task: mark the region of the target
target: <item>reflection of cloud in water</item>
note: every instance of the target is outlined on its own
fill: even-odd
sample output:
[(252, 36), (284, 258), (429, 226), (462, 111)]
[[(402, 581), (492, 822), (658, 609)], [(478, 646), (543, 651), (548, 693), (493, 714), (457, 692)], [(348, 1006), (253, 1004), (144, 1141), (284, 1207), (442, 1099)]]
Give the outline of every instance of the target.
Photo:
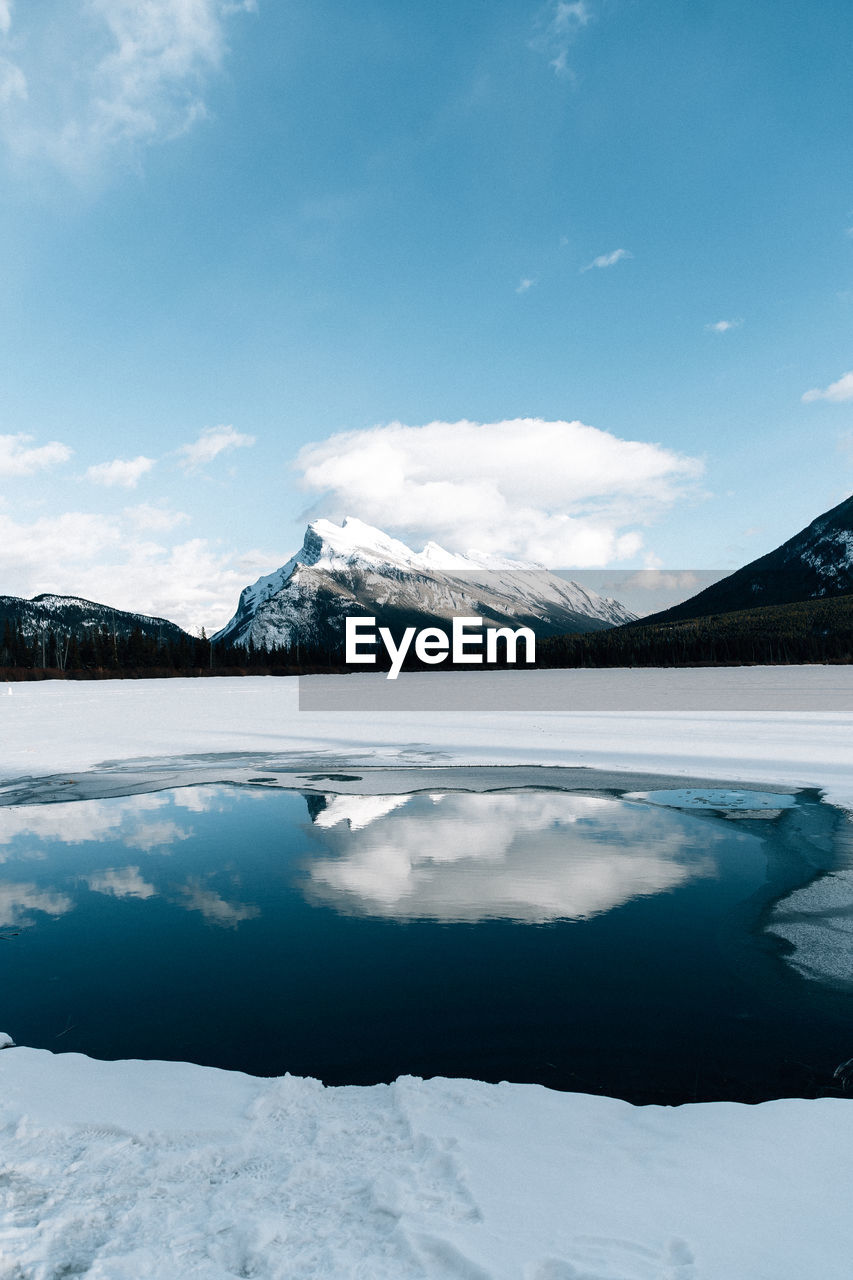
[(184, 829), (174, 822), (166, 820), (156, 822), (140, 823), (127, 832), (119, 833), (118, 837), (126, 847), (138, 849), (144, 852), (150, 852), (156, 849), (161, 850), (174, 843), (189, 838), (194, 834), (192, 828)]
[(209, 923), (227, 927), (236, 927), (240, 922), (258, 917), (261, 910), (253, 904), (230, 903), (222, 898), (216, 891), (203, 885), (198, 879), (189, 881), (180, 891), (186, 900), (183, 904), (189, 910), (199, 911)]
[[(144, 816), (169, 805), (169, 796), (161, 793), (125, 797), (121, 799), (72, 801), (53, 804), (0, 808), (0, 846), (7, 846), (30, 837), (38, 841), (76, 844), (118, 841), (128, 847), (147, 851), (164, 848), (178, 840), (186, 839), (192, 832), (168, 820), (146, 821)], [(16, 847), (0, 853), (0, 862), (12, 858), (33, 857), (44, 858), (43, 850)]]
[(56, 917), (64, 914), (73, 908), (73, 901), (65, 894), (42, 889), (32, 883), (0, 883), (0, 927), (5, 927), (32, 924), (31, 912), (42, 912)]
[(213, 811), (222, 811), (227, 808), (229, 798), (233, 799), (234, 789), (218, 785), (194, 785), (175, 789), (172, 793), (172, 800), (175, 807), (198, 813)]
[(146, 899), (156, 895), (157, 891), (153, 886), (143, 879), (138, 866), (129, 866), (121, 868), (111, 868), (82, 878), (91, 891), (121, 898), (128, 897)]
[[(717, 867), (706, 850), (725, 837), (706, 822), (696, 829), (690, 821), (669, 813), (607, 798), (541, 792), (472, 794), (409, 797), (369, 823), (345, 825), (346, 807), (361, 799), (387, 800), (391, 797), (336, 797), (320, 817), (332, 811), (340, 815), (334, 824), (324, 821), (322, 841), (333, 857), (320, 857), (309, 864), (306, 891), (312, 900), (326, 902), (342, 911), (404, 919), (423, 918), (451, 921), (509, 918), (533, 922), (583, 918), (605, 912), (636, 897), (666, 892), (696, 877), (714, 875)], [(351, 810), (358, 819), (365, 815), (357, 806)]]

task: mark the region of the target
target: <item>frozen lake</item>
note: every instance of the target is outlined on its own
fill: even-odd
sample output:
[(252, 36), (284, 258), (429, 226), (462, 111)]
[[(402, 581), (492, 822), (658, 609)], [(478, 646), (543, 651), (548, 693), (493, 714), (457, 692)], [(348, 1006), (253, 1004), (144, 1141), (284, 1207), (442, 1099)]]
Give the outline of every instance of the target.
[(4, 1023), (20, 1044), (109, 1058), (181, 1059), (263, 1075), (309, 1075), (330, 1084), (387, 1082), (404, 1073), (526, 1082), (647, 1102), (765, 1098), (833, 1093), (832, 1070), (850, 1056), (851, 986), (813, 980), (784, 960), (791, 946), (766, 929), (775, 903), (832, 864), (840, 815), (809, 792), (793, 795), (695, 788), (631, 793), (540, 790), (353, 795), (358, 775), (331, 776), (351, 793), (300, 793), (269, 786), (261, 773), (252, 786), (198, 786), (127, 797), (0, 809), (0, 920)]

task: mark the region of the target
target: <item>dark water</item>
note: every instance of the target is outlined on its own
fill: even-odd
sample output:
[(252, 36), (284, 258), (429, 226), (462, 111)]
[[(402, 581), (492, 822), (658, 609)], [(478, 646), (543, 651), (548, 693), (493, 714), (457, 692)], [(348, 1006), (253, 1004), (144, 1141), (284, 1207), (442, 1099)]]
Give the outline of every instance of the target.
[[(832, 1094), (834, 1067), (853, 1056), (853, 996), (849, 989), (809, 981), (784, 962), (785, 943), (764, 931), (772, 903), (831, 861), (835, 811), (806, 796), (772, 816), (732, 818), (711, 808), (682, 810), (609, 795), (535, 791), (375, 797), (321, 796), (225, 786), (191, 788), (137, 797), (0, 810), (0, 1026), (19, 1043), (107, 1058), (148, 1057), (182, 1059), (255, 1073), (313, 1075), (329, 1083), (375, 1083), (404, 1073), (515, 1080), (624, 1097), (636, 1103)], [(744, 797), (727, 797), (736, 812)]]

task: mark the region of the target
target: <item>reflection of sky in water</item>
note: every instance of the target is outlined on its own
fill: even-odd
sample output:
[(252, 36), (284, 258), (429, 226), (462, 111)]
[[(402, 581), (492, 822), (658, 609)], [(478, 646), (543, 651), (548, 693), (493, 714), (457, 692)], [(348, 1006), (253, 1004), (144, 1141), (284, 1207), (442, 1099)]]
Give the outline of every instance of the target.
[[(607, 795), (528, 790), (389, 795), (337, 795), (221, 785), (127, 797), (0, 810), (0, 931), (4, 1024), (19, 1042), (106, 1058), (170, 1057), (269, 1075), (290, 1071), (336, 1083), (373, 1083), (406, 1073), (523, 1080), (650, 1101), (685, 1101), (737, 1095), (753, 1101), (807, 1091), (813, 1060), (833, 1068), (851, 1055), (842, 1017), (813, 1015), (800, 972), (790, 973), (764, 938), (753, 948), (761, 905), (797, 882), (792, 872), (801, 836), (830, 828), (832, 816), (818, 806), (759, 822), (730, 822), (716, 807), (723, 798), (744, 818), (739, 793), (675, 792), (701, 812)], [(824, 919), (822, 970), (839, 968), (849, 933), (838, 928), (838, 872), (776, 909), (773, 924), (802, 932)]]
[[(190, 816), (222, 812), (234, 803), (234, 789), (217, 786), (200, 786), (166, 792), (100, 800), (0, 808), (0, 863), (49, 863), (52, 872), (62, 849), (73, 855), (74, 847), (103, 846), (102, 856), (113, 861), (118, 847), (149, 855), (168, 855), (197, 836)], [(69, 866), (64, 858), (62, 890), (0, 876), (0, 928), (31, 926), (39, 913), (57, 918), (75, 908), (74, 888), (83, 884), (90, 892), (118, 899), (148, 900), (165, 896), (213, 924), (230, 927), (260, 914), (257, 906), (229, 902), (200, 876), (189, 876), (183, 885), (170, 868), (169, 875), (144, 872), (139, 865), (107, 865), (69, 875)], [(99, 857), (89, 849), (87, 863)], [(242, 792), (241, 798), (255, 797), (255, 793)]]
[[(551, 792), (448, 793), (427, 795), (334, 795), (310, 797), (308, 824), (304, 798), (280, 794), (267, 804), (268, 791), (206, 785), (132, 797), (0, 809), (0, 927), (32, 925), (39, 915), (56, 918), (72, 910), (86, 892), (119, 901), (145, 903), (160, 900), (200, 917), (212, 926), (233, 928), (262, 914), (266, 885), (303, 894), (310, 904), (329, 906), (342, 914), (449, 922), (505, 918), (532, 923), (593, 917), (637, 898), (668, 892), (699, 878), (717, 875), (714, 847), (727, 837), (717, 824), (654, 806), (605, 797)], [(241, 890), (238, 868), (249, 865), (260, 849), (270, 858), (264, 878)]]
[[(71, 845), (92, 842), (119, 842), (127, 847), (149, 852), (155, 850), (168, 852), (171, 845), (192, 835), (192, 829), (157, 813), (170, 805), (169, 797), (162, 793), (107, 800), (75, 801), (53, 804), (0, 808), (0, 862), (5, 861), (13, 850), (16, 857), (45, 857), (45, 851), (39, 847), (39, 842)], [(31, 837), (29, 849), (21, 845), (21, 837)]]
[(533, 923), (595, 916), (638, 897), (669, 891), (693, 879), (715, 875), (717, 866), (709, 851), (726, 837), (711, 824), (616, 799), (551, 792), (525, 793), (452, 793), (428, 796), (331, 796), (314, 819), (321, 848), (307, 866), (306, 896), (347, 913), (452, 922), (504, 917)]
[(48, 889), (43, 889), (32, 883), (6, 882), (0, 881), (0, 928), (21, 927), (32, 923), (32, 913), (39, 912), (55, 917), (62, 915), (71, 910), (75, 904), (68, 895)]

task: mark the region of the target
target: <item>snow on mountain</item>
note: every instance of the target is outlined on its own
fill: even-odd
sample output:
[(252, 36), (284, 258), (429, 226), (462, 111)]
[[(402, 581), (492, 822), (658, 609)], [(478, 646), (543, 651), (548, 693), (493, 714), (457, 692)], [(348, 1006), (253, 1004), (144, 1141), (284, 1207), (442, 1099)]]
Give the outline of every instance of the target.
[(234, 617), (212, 639), (245, 646), (265, 647), (338, 643), (346, 614), (370, 614), (391, 623), (447, 619), (455, 615), (476, 615), (500, 624), (529, 625), (540, 635), (596, 630), (629, 621), (635, 616), (618, 603), (556, 576), (542, 566), (477, 554), (462, 555), (450, 552), (431, 541), (418, 553), (396, 538), (350, 516), (340, 526), (321, 518), (308, 525), (302, 547), (285, 565), (243, 589)]
[(0, 634), (7, 623), (18, 629), (28, 641), (39, 636), (47, 629), (81, 637), (87, 632), (105, 627), (110, 631), (123, 636), (138, 630), (144, 635), (174, 641), (186, 636), (185, 632), (175, 624), (165, 619), (119, 609), (78, 597), (44, 593), (29, 599), (0, 595)]

